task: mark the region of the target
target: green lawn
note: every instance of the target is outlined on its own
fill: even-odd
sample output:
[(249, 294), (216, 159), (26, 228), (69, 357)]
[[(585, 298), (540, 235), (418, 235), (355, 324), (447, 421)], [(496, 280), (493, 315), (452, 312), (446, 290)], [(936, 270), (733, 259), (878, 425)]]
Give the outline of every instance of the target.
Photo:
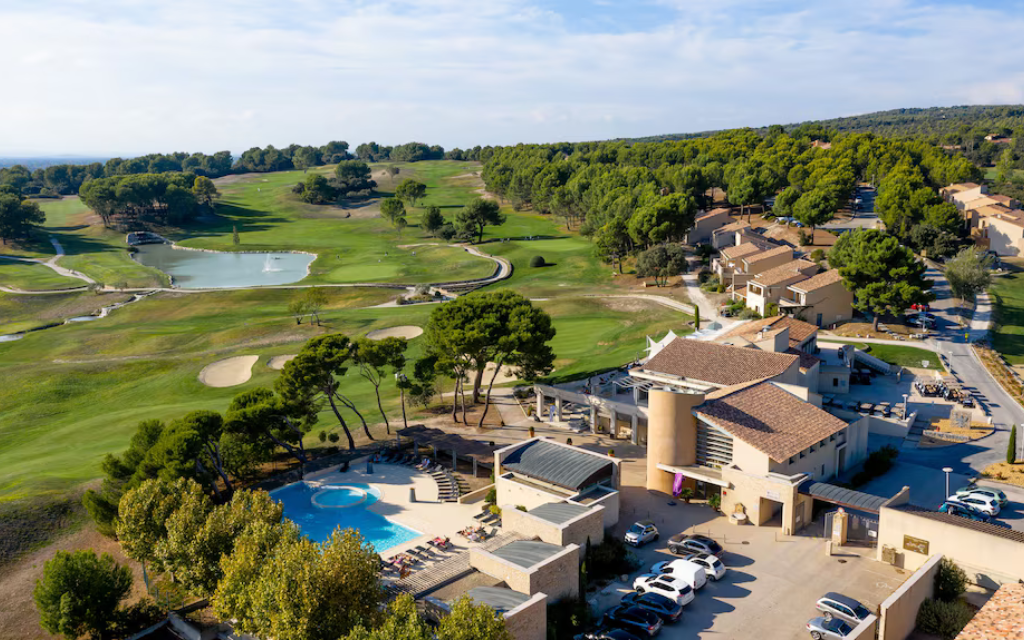
[(1015, 270), (1007, 275), (994, 278), (989, 290), (995, 305), (996, 317), (995, 330), (992, 339), (993, 348), (1004, 356), (1010, 364), (1024, 364), (1024, 270)]
[[(305, 340), (324, 331), (340, 331), (354, 337), (379, 328), (404, 324), (425, 325), (433, 305), (387, 308), (360, 308), (380, 303), (390, 295), (377, 289), (330, 289), (330, 308), (324, 313), (325, 329), (296, 324), (285, 310), (295, 291), (267, 290), (189, 294), (163, 293), (125, 308), (100, 321), (68, 325), (26, 335), (21, 341), (0, 344), (0, 406), (5, 407), (0, 427), (0, 501), (24, 498), (53, 491), (59, 492), (97, 476), (103, 455), (124, 449), (138, 421), (150, 418), (173, 419), (195, 409), (224, 410), (234, 394), (257, 385), (271, 385), (278, 374), (266, 365), (272, 355), (295, 353)], [(686, 331), (686, 316), (654, 304), (572, 298), (538, 303), (552, 315), (558, 334), (553, 343), (557, 356), (555, 377), (562, 378), (624, 364), (644, 348), (644, 335), (661, 335), (665, 330)], [(218, 390), (204, 386), (196, 378), (204, 366), (228, 356), (259, 355), (250, 383)], [(372, 388), (353, 370), (345, 377), (345, 390), (374, 422)], [(398, 415), (397, 394), (386, 384), (385, 407), (393, 417)], [(421, 356), (423, 339), (412, 340), (409, 357)], [(334, 418), (325, 412), (319, 428), (335, 430)], [(627, 304), (640, 304), (644, 308), (622, 308)]]
[(81, 280), (60, 275), (48, 266), (42, 264), (0, 260), (0, 285), (23, 290), (48, 290), (74, 288), (84, 286), (85, 282)]
[[(893, 345), (872, 343), (864, 343), (852, 341), (820, 340), (823, 342), (847, 344), (852, 345), (890, 364), (912, 368), (925, 368), (935, 370), (943, 370), (939, 360), (938, 354), (924, 349), (894, 344)], [(928, 361), (928, 367), (922, 367), (922, 361)]]

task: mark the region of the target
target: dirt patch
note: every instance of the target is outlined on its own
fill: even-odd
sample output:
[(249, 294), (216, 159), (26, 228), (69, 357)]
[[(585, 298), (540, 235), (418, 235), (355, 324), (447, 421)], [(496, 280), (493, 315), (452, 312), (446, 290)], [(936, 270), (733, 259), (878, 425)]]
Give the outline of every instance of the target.
[(450, 180), (455, 180), (475, 178), (481, 178), (481, 172), (470, 172), (468, 173), (461, 174), (447, 178)]
[(285, 364), (295, 358), (297, 354), (291, 354), (289, 355), (280, 355), (271, 357), (267, 364), (268, 367), (275, 370), (282, 370)]
[(236, 386), (248, 381), (251, 377), (252, 367), (260, 357), (256, 355), (246, 355), (227, 358), (208, 365), (199, 373), (199, 380), (205, 385), (218, 388)]
[(481, 195), (483, 199), (493, 200), (497, 200), (497, 195), (487, 192), (484, 187), (482, 187), (477, 189), (473, 190), (473, 192)]
[(382, 340), (389, 337), (399, 337), (408, 339), (412, 339), (422, 335), (423, 331), (422, 327), (410, 325), (399, 326), (376, 330), (367, 333), (366, 337), (371, 340)]
[(657, 304), (652, 302), (634, 298), (602, 298), (601, 303), (610, 310), (632, 313), (640, 313), (649, 311)]
[[(519, 380), (512, 372), (510, 368), (504, 367), (494, 380), (494, 385), (499, 385)], [(483, 381), (485, 390), (487, 384), (489, 384), (492, 375), (494, 375), (495, 367), (494, 363), (490, 363), (485, 367)], [(470, 369), (467, 373), (468, 378), (471, 380), (475, 379), (476, 371)]]
[(1009, 464), (1004, 462), (989, 465), (981, 474), (982, 477), (1024, 487), (1024, 463)]
[[(868, 338), (895, 341), (892, 334), (909, 337), (909, 336), (917, 333), (918, 329), (899, 324), (879, 323), (879, 331), (873, 331), (871, 323), (853, 322), (848, 322), (837, 327), (831, 331), (834, 335), (851, 338)], [(912, 342), (908, 340), (907, 343), (912, 346)], [(888, 330), (891, 334), (883, 330), (883, 328)]]

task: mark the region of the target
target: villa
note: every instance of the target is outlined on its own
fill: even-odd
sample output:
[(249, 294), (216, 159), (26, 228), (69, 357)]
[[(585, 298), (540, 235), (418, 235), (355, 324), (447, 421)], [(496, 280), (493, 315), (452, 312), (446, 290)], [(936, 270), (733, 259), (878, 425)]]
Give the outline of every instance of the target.
[(695, 219), (693, 228), (689, 231), (686, 237), (686, 244), (692, 245), (709, 242), (716, 231), (731, 225), (732, 221), (729, 208), (718, 208), (708, 211), (699, 212)]
[(940, 190), (943, 199), (956, 205), (963, 215), (965, 223), (971, 231), (977, 245), (1000, 256), (1017, 256), (1024, 253), (1024, 212), (1019, 201), (1009, 196), (994, 194), (990, 194), (987, 186), (970, 183), (950, 185)]
[(760, 273), (789, 262), (793, 260), (793, 251), (790, 247), (777, 245), (766, 239), (761, 240), (749, 239), (742, 244), (723, 249), (713, 263), (713, 270), (721, 282), (727, 286), (730, 291), (735, 291), (746, 285), (748, 280)]

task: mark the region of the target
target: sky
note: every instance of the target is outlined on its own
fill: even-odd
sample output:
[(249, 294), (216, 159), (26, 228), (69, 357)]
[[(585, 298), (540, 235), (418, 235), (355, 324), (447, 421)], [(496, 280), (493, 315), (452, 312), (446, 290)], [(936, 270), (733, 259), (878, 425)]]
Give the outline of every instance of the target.
[(252, 146), (325, 143), (330, 140), (391, 144), (418, 141), (446, 147), (605, 139), (795, 122), (895, 108), (1024, 102), (1024, 50), (1015, 42), (1024, 29), (1024, 1), (814, 0), (247, 0), (10, 0), (0, 3), (0, 53), (4, 59), (0, 100), (0, 155), (130, 155), (169, 151), (240, 152)]

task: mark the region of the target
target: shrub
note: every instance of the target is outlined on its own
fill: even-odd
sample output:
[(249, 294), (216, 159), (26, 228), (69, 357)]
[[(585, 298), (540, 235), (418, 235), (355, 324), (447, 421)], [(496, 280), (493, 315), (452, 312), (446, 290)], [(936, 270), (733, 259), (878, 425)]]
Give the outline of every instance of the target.
[(606, 535), (602, 544), (592, 547), (588, 564), (588, 577), (593, 580), (613, 579), (624, 573), (630, 573), (639, 566), (639, 562), (620, 538)]
[(571, 638), (580, 633), (590, 624), (592, 615), (586, 599), (582, 594), (577, 599), (564, 598), (547, 606), (547, 637), (552, 639)]
[(719, 511), (721, 507), (721, 496), (718, 494), (714, 494), (709, 497), (707, 503), (709, 507), (716, 511)]
[(546, 262), (544, 258), (538, 255), (531, 258), (529, 263), (530, 267), (538, 268), (546, 266)]
[(526, 509), (525, 505), (517, 505), (516, 508), (518, 511), (527, 512), (527, 507)]
[(337, 443), (341, 437), (336, 433), (331, 432), (328, 436), (329, 441), (333, 444), (333, 443)]
[(496, 504), (497, 497), (495, 488), (491, 488), (487, 493), (485, 497), (485, 503), (493, 505)]
[(935, 595), (937, 599), (948, 603), (957, 600), (966, 590), (968, 580), (966, 573), (949, 558), (943, 558), (934, 578)]
[(322, 443), (326, 442), (327, 438), (327, 434), (325, 430), (321, 430), (318, 435), (319, 441)]
[(921, 631), (938, 636), (944, 640), (954, 640), (973, 617), (975, 612), (965, 603), (959, 600), (948, 602), (929, 599), (923, 602), (918, 612), (916, 624)]
[(1006, 459), (1009, 464), (1016, 464), (1017, 446), (1016, 440), (1017, 436), (1017, 428), (1014, 423), (1011, 428), (1007, 451), (1007, 455)]
[(739, 319), (744, 320), (753, 319), (757, 319), (761, 317), (759, 313), (756, 310), (748, 308), (743, 308), (738, 315)]
[(609, 456), (614, 457), (614, 450), (613, 448), (609, 448), (607, 454)]
[(822, 262), (825, 258), (825, 254), (823, 250), (819, 248), (812, 251), (810, 255), (811, 260), (815, 262)]
[(500, 517), (502, 512), (501, 508), (496, 505), (497, 504), (492, 504), (489, 508), (490, 513), (491, 513)]
[(701, 286), (707, 283), (713, 278), (717, 281), (717, 277), (711, 271), (705, 270), (698, 273), (698, 282)]
[(811, 244), (811, 238), (809, 234), (803, 229), (798, 229), (798, 242), (800, 246), (805, 246)]
[(566, 439), (566, 444), (568, 445), (572, 445), (573, 443), (571, 436)]

